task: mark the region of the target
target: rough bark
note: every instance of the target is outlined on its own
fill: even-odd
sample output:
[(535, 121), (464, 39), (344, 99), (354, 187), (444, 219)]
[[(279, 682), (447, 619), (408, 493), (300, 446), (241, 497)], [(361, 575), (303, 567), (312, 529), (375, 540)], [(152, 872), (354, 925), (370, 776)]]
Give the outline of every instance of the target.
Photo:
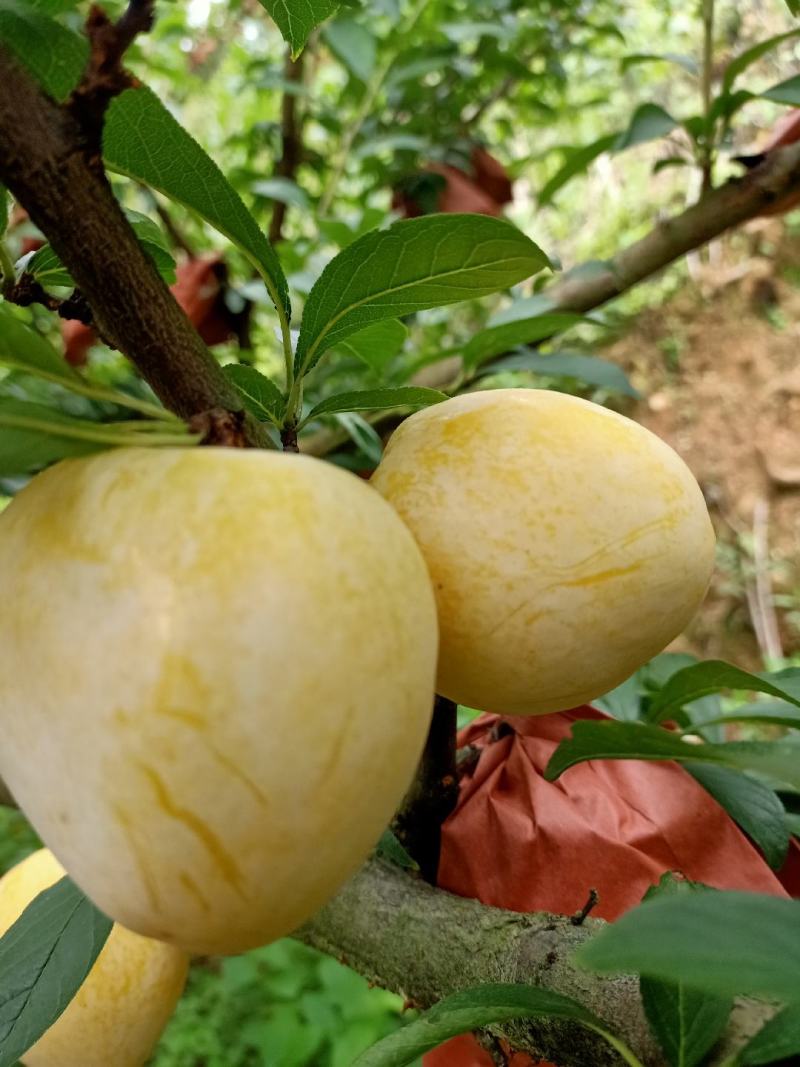
[[(0, 47), (0, 176), (48, 239), (72, 275), (91, 308), (98, 331), (133, 362), (166, 406), (186, 419), (213, 409), (241, 412), (241, 399), (159, 276), (151, 259), (143, 251), (111, 190), (101, 167), (93, 164), (85, 149), (85, 136), (74, 115), (48, 98), (5, 47)], [(255, 421), (248, 419), (246, 437), (251, 444), (265, 443), (265, 434)]]
[[(371, 860), (317, 916), (294, 935), (300, 940), (338, 958), (380, 986), (401, 994), (417, 1007), (426, 1008), (451, 993), (485, 982), (521, 982), (541, 986), (579, 1000), (630, 1046), (646, 1067), (664, 1067), (665, 1061), (655, 1045), (643, 1015), (636, 977), (601, 977), (573, 966), (571, 956), (576, 948), (605, 924), (589, 918), (579, 927), (567, 917), (542, 913), (520, 914), (493, 908), (443, 892), (383, 861)], [(492, 1028), (493, 1032), (508, 1039), (513, 1047), (549, 1059), (563, 1067), (615, 1067), (623, 1061), (596, 1033), (560, 1020), (529, 1019)], [(744, 1042), (773, 1011), (767, 1006), (743, 1001), (736, 1005), (725, 1041), (727, 1053), (721, 1050), (714, 1063)]]

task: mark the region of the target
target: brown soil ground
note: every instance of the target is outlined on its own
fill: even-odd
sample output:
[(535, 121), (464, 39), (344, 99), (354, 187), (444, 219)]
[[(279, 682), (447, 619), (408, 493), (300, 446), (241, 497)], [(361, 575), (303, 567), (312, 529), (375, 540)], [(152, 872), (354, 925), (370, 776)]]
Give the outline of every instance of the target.
[(639, 315), (633, 328), (605, 353), (624, 367), (645, 398), (630, 413), (673, 445), (692, 468), (706, 495), (718, 533), (720, 547), (717, 571), (705, 604), (689, 633), (676, 645), (706, 658), (723, 658), (752, 669), (762, 668), (765, 651), (800, 654), (800, 287), (800, 238), (785, 235), (781, 222), (761, 222), (718, 249), (714, 266), (700, 266), (693, 283), (667, 304)]

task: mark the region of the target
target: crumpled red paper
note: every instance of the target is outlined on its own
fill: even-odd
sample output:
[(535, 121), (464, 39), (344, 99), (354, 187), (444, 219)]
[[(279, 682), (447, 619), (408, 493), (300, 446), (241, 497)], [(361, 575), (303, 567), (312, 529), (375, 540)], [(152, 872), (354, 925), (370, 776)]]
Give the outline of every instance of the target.
[[(679, 764), (664, 762), (602, 760), (576, 765), (554, 782), (546, 782), (542, 774), (555, 747), (568, 736), (576, 719), (605, 719), (596, 709), (584, 707), (566, 712), (527, 719), (483, 715), (459, 734), (459, 746), (473, 745), (481, 752), (472, 774), (462, 778), (459, 805), (444, 826), (438, 885), (447, 890), (495, 906), (522, 912), (540, 910), (572, 915), (586, 903), (591, 888), (598, 890), (599, 902), (592, 914), (611, 921), (639, 903), (645, 891), (668, 870), (681, 871), (687, 878), (720, 888), (800, 896), (800, 849), (794, 840), (790, 857), (779, 876), (772, 872), (761, 855), (712, 797)], [(469, 1034), (440, 1046), (424, 1058), (425, 1067), (492, 1067), (492, 1059)], [(510, 1058), (510, 1067), (531, 1067), (533, 1060), (519, 1052)]]

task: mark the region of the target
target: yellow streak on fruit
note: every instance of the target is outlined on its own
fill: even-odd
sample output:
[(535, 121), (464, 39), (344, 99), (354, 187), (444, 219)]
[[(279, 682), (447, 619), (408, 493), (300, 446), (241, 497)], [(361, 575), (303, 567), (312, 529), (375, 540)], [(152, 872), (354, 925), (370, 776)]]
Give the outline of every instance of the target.
[(308, 457), (252, 451), (202, 448), (118, 450), (57, 465), (34, 479), (0, 515), (0, 583), (6, 608), (0, 614), (0, 772), (41, 836), (98, 906), (127, 927), (201, 954), (235, 953), (285, 935), (310, 918), (363, 862), (401, 801), (415, 770), (431, 716), (438, 637), (434, 596), (424, 561), (409, 531), (376, 491), (349, 473)]
[[(142, 1067), (154, 1048), (182, 992), (188, 968), (188, 957), (177, 948), (139, 936), (116, 924), (87, 978), (61, 1016), (22, 1058), (25, 1067)], [(49, 851), (44, 849), (28, 857), (0, 879), (0, 935), (7, 930), (36, 896), (59, 880), (66, 873)]]
[(705, 593), (713, 565), (714, 535), (700, 489), (682, 461), (665, 443), (634, 422), (598, 406), (563, 394), (538, 390), (499, 390), (462, 395), (413, 415), (394, 432), (372, 482), (408, 524), (427, 561), (437, 600), (441, 642), (437, 687), (444, 695), (469, 706), (513, 714), (540, 714), (579, 705), (611, 689), (662, 648), (687, 625)]

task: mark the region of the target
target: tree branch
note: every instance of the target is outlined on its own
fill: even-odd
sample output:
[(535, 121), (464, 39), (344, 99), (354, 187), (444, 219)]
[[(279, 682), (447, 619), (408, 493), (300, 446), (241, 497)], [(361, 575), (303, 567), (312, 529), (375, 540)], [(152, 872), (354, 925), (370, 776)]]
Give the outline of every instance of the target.
[[(679, 215), (658, 223), (645, 237), (624, 249), (592, 273), (572, 272), (543, 292), (552, 302), (552, 309), (586, 313), (622, 294), (691, 251), (700, 247), (721, 234), (757, 216), (789, 194), (800, 189), (800, 142), (770, 151), (761, 163), (744, 176), (731, 180)], [(461, 367), (460, 357), (453, 357), (425, 367), (414, 379), (415, 384), (443, 388), (457, 380)]]
[[(301, 120), (298, 114), (298, 98), (296, 93), (287, 88), (283, 93), (281, 109), (281, 128), (282, 154), (275, 168), (276, 176), (289, 180), (294, 180), (295, 174), (302, 157)], [(274, 245), (284, 237), (282, 232), (288, 205), (282, 200), (275, 200), (269, 230), (269, 240)], [(300, 86), (302, 82), (305, 51), (296, 59), (291, 59), (291, 50), (287, 50), (284, 68), (284, 80), (292, 86)]]
[[(0, 46), (0, 176), (52, 245), (90, 305), (98, 331), (131, 360), (167, 407), (186, 419), (219, 408), (238, 414), (243, 409), (240, 397), (183, 313), (135, 236), (111, 190), (102, 168), (92, 165), (84, 134), (74, 114), (52, 101), (5, 47)], [(269, 438), (254, 419), (244, 418), (242, 442), (267, 446)]]
[[(637, 978), (597, 976), (574, 967), (570, 960), (575, 949), (605, 924), (591, 918), (578, 927), (567, 917), (542, 913), (520, 914), (493, 908), (438, 890), (381, 860), (373, 859), (294, 937), (339, 959), (378, 985), (399, 993), (418, 1007), (426, 1008), (453, 992), (486, 982), (518, 982), (538, 985), (574, 998), (607, 1022), (609, 1029), (623, 1039), (647, 1067), (662, 1067), (666, 1062), (656, 1047), (642, 1012)], [(512, 1047), (566, 1067), (616, 1067), (622, 1062), (617, 1053), (593, 1032), (565, 1021), (540, 1018), (518, 1021), (489, 1029), (508, 1040)], [(775, 1010), (749, 1000), (737, 1003), (715, 1064), (745, 1042)]]
[(455, 808), (458, 800), (459, 790), (456, 766), (456, 743), (457, 709), (455, 703), (441, 696), (436, 696), (429, 733), (416, 777), (393, 824), (393, 828), (401, 843), (419, 866), (423, 877), (432, 884), (436, 882), (440, 853), (442, 824)]

